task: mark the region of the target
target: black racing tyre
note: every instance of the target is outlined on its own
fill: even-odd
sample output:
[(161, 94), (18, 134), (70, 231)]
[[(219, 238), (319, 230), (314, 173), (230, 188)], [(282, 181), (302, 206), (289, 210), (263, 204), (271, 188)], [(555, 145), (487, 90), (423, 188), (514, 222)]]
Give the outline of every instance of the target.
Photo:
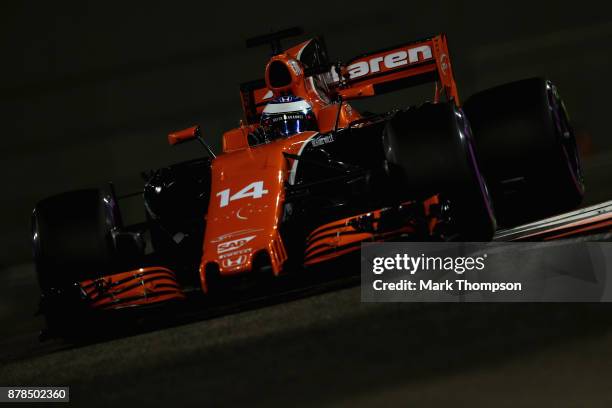
[(470, 126), (463, 112), (453, 104), (439, 103), (425, 105), (396, 113), (387, 123), (383, 133), (383, 146), (389, 172), (401, 189), (406, 192), (406, 197), (423, 197), (439, 194), (450, 203), (450, 225), (462, 241), (487, 241), (491, 239), (496, 229), (496, 221), (486, 183), (480, 173), (473, 147)]
[(509, 226), (531, 221), (575, 208), (579, 205), (584, 194), (584, 183), (581, 163), (574, 133), (563, 102), (556, 88), (550, 81), (538, 77), (499, 86), (476, 94), (466, 101), (464, 108), (472, 127), (480, 164), (491, 191), (500, 225)]
[(99, 273), (109, 269), (113, 261), (114, 249), (111, 230), (120, 224), (120, 219), (112, 194), (98, 189), (88, 189), (63, 193), (43, 200), (36, 204), (32, 217), (32, 233), (34, 257), (40, 286), (43, 294), (53, 289), (62, 289), (76, 282), (97, 277)]

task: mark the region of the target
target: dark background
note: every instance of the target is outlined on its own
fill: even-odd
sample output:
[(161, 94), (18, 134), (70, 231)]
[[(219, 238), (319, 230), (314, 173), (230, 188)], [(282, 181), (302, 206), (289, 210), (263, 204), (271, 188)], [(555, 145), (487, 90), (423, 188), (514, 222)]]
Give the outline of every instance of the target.
[[(199, 146), (193, 144), (171, 149), (165, 143), (167, 132), (198, 123), (217, 150), (222, 131), (237, 125), (241, 115), (238, 93), (239, 82), (261, 77), (268, 52), (264, 49), (245, 49), (244, 40), (250, 36), (295, 25), (302, 25), (309, 33), (325, 35), (331, 56), (348, 60), (353, 55), (440, 32), (447, 32), (460, 93), (464, 98), (478, 90), (503, 82), (541, 74), (557, 82), (585, 146), (592, 145), (586, 165), (588, 169), (607, 159), (605, 150), (612, 148), (607, 126), (609, 119), (612, 23), (608, 10), (598, 0), (567, 3), (470, 1), (376, 2), (359, 3), (342, 1), (312, 2), (126, 2), (119, 4), (85, 1), (76, 3), (54, 2), (4, 2), (0, 15), (2, 62), (0, 66), (0, 117), (4, 136), (0, 149), (1, 198), (0, 207), (0, 265), (29, 259), (29, 215), (36, 201), (50, 194), (114, 180), (121, 193), (140, 189), (139, 172), (202, 154)], [(406, 105), (420, 101), (404, 99), (400, 93), (385, 103)], [(591, 201), (607, 198), (598, 191)]]
[[(237, 125), (241, 115), (237, 83), (262, 76), (267, 50), (243, 48), (246, 37), (300, 24), (310, 33), (325, 35), (331, 55), (341, 59), (439, 32), (448, 33), (456, 78), (463, 98), (483, 88), (539, 74), (557, 82), (577, 128), (585, 155), (587, 204), (611, 198), (612, 141), (609, 136), (612, 16), (600, 1), (562, 2), (424, 1), (380, 2), (281, 2), (269, 0), (245, 3), (192, 1), (148, 2), (4, 2), (0, 7), (0, 121), (3, 133), (0, 156), (0, 385), (70, 385), (72, 401), (84, 406), (142, 405), (283, 406), (341, 405), (362, 406), (533, 406), (612, 407), (610, 384), (612, 369), (612, 304), (361, 304), (359, 286), (213, 318), (197, 318), (189, 324), (77, 347), (58, 341), (39, 343), (36, 332), (44, 325), (41, 316), (33, 317), (39, 297), (34, 270), (29, 261), (29, 216), (36, 201), (49, 194), (115, 180), (121, 193), (140, 189), (139, 172), (203, 154), (197, 143), (168, 148), (165, 134), (199, 122), (216, 150), (223, 130)], [(376, 102), (374, 107), (419, 103), (403, 91)]]

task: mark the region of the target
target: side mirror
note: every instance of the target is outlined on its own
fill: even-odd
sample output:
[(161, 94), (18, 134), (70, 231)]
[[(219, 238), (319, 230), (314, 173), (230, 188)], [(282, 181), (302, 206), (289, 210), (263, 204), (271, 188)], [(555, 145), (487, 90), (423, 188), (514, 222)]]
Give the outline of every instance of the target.
[(168, 134), (168, 143), (173, 146), (182, 143), (193, 140), (198, 140), (203, 147), (204, 147), (211, 158), (215, 160), (216, 156), (209, 145), (205, 142), (201, 135), (200, 126), (196, 125), (189, 128)]
[(197, 139), (201, 136), (200, 131), (200, 126), (196, 125), (189, 128), (178, 131), (168, 134), (168, 142), (170, 145), (174, 145)]
[(223, 152), (230, 152), (245, 149), (249, 147), (248, 138), (248, 131), (247, 127), (241, 126), (241, 127), (225, 132), (223, 136), (222, 143)]

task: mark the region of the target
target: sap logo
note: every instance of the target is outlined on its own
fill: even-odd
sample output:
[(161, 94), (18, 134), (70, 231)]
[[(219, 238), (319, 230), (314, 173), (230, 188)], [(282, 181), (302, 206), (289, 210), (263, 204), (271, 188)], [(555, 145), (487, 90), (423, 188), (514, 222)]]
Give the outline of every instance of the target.
[(236, 250), (242, 247), (251, 240), (255, 238), (255, 236), (251, 236), (243, 238), (225, 242), (218, 244), (217, 249), (217, 253), (219, 254), (227, 252)]
[(240, 255), (239, 257), (233, 258), (224, 259), (222, 262), (222, 267), (227, 268), (239, 266), (245, 264), (247, 260), (247, 255)]
[[(358, 78), (370, 74), (372, 74), (386, 70), (398, 68), (408, 64), (412, 64), (429, 59), (433, 57), (431, 47), (427, 45), (411, 48), (407, 50), (400, 50), (381, 56), (374, 57), (365, 61), (360, 61), (352, 64), (347, 67), (348, 74), (350, 79)], [(340, 79), (335, 69), (332, 69), (332, 77), (335, 83)]]

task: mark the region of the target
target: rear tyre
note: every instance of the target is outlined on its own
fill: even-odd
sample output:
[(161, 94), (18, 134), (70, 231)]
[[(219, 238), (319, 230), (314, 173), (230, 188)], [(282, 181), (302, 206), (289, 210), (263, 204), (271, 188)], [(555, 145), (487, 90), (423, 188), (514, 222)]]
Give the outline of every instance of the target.
[(508, 226), (531, 221), (575, 208), (580, 204), (584, 194), (584, 183), (581, 163), (573, 130), (563, 102), (556, 88), (550, 81), (539, 78), (533, 78), (504, 85), (481, 92), (469, 98), (465, 104), (464, 109), (474, 131), (476, 146), (483, 172), (489, 185), (500, 224)]
[(390, 174), (406, 193), (405, 197), (422, 198), (435, 194), (439, 194), (450, 203), (450, 224), (459, 239), (466, 241), (490, 241), (496, 229), (496, 221), (487, 186), (480, 172), (474, 151), (470, 126), (463, 112), (452, 104), (440, 103), (426, 105), (397, 113), (386, 125), (383, 134), (383, 145)]

